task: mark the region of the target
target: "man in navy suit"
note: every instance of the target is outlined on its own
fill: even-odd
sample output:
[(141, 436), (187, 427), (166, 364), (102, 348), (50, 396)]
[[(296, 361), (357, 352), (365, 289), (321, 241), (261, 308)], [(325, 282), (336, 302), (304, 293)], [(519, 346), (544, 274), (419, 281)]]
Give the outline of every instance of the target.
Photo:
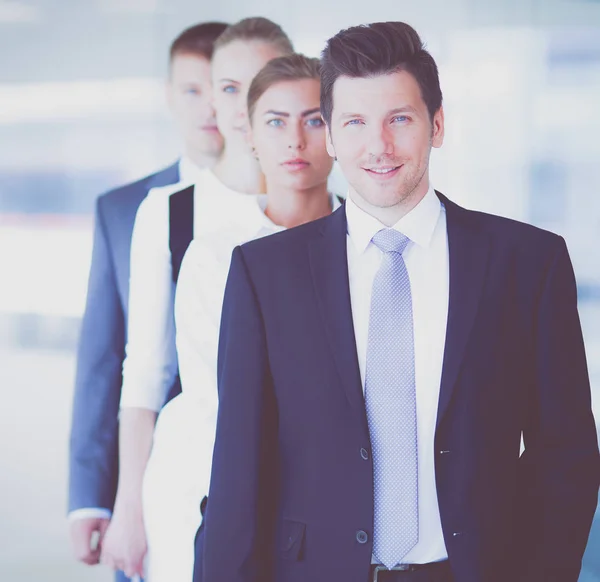
[[(118, 417), (127, 326), (130, 245), (133, 226), (138, 207), (151, 188), (182, 182), (193, 182), (198, 169), (214, 163), (222, 148), (222, 139), (217, 129), (210, 100), (210, 61), (214, 42), (227, 26), (222, 23), (210, 22), (193, 26), (182, 33), (171, 45), (167, 98), (184, 143), (184, 156), (174, 165), (134, 183), (121, 187), (102, 196), (97, 200), (93, 254), (88, 289), (87, 303), (83, 320), (79, 348), (70, 445), (69, 519), (73, 549), (77, 559), (87, 564), (96, 564), (99, 560), (102, 538), (108, 526), (115, 498), (118, 476)], [(121, 572), (116, 578), (124, 578)], [(98, 544), (92, 539), (97, 536)]]
[(349, 28), (329, 40), (323, 54), (321, 108), (328, 130), (328, 146), (351, 185), (345, 207), (319, 221), (243, 245), (234, 251), (224, 301), (219, 352), (219, 412), (203, 544), (204, 580), (235, 582), (394, 582), (576, 582), (596, 504), (600, 465), (583, 342), (577, 310), (575, 278), (563, 238), (515, 221), (460, 208), (429, 185), (430, 148), (443, 145), (444, 117), (436, 64), (411, 26), (396, 21)]

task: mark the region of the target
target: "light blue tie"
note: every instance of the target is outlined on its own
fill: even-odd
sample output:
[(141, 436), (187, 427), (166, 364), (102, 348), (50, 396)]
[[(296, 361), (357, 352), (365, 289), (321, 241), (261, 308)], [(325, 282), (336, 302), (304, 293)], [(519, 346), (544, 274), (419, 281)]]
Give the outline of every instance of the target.
[(374, 537), (373, 554), (387, 569), (396, 566), (418, 542), (419, 533), (418, 514), (418, 487), (417, 424), (412, 303), (410, 280), (402, 255), (410, 240), (394, 229), (384, 229), (375, 234), (372, 241), (384, 254), (373, 284), (367, 352), (365, 382), (365, 401), (371, 441), (374, 470)]

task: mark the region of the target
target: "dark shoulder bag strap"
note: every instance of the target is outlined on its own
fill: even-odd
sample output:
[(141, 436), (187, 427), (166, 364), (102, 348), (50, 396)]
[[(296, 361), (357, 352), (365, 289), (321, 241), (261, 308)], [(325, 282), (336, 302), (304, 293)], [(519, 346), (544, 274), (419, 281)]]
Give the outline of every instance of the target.
[(182, 261), (186, 251), (194, 236), (194, 184), (181, 191), (173, 194), (169, 197), (169, 245), (170, 249), (173, 281), (177, 283)]
[[(183, 258), (188, 247), (193, 239), (194, 207), (194, 185), (169, 196), (169, 245), (171, 258), (172, 274), (173, 281), (177, 283), (178, 278)], [(165, 404), (181, 392), (181, 384), (179, 374), (178, 374), (166, 398)]]

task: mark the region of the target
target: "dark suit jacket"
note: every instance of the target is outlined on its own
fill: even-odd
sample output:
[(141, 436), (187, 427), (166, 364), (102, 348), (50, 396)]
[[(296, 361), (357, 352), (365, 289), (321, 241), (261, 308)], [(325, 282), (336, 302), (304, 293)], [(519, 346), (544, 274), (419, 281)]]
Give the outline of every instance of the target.
[[(446, 207), (449, 246), (450, 292), (447, 334), (435, 442), (437, 490), (444, 537), (456, 582), (526, 581), (576, 582), (596, 503), (599, 483), (599, 458), (584, 349), (576, 305), (576, 285), (565, 243), (560, 237), (517, 222), (463, 209), (439, 195)], [(353, 329), (346, 254), (346, 219), (344, 207), (325, 219), (238, 247), (234, 252), (225, 295), (219, 352), (219, 413), (204, 541), (204, 579), (232, 582), (367, 582), (372, 552), (373, 512), (373, 475), (370, 454), (370, 445)], [(525, 440), (526, 452), (519, 457), (521, 432)]]
[(118, 477), (118, 415), (121, 390), (128, 307), (130, 248), (133, 227), (138, 207), (151, 188), (176, 183), (179, 179), (178, 163), (139, 181), (114, 190), (100, 197), (97, 202), (93, 251), (86, 306), (82, 324), (78, 354), (70, 445), (69, 511), (91, 507), (113, 509)]

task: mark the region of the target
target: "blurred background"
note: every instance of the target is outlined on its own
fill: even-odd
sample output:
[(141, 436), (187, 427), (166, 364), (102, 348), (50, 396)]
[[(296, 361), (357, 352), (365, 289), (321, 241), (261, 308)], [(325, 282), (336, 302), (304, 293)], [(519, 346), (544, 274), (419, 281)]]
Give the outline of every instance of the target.
[[(216, 19), (232, 22), (248, 16), (265, 15), (282, 25), (301, 52), (317, 57), (327, 37), (347, 26), (382, 20), (404, 20), (418, 29), (439, 65), (446, 113), (446, 142), (432, 159), (433, 185), (460, 204), (530, 222), (566, 237), (578, 279), (580, 308), (592, 381), (596, 419), (600, 419), (600, 111), (600, 0), (344, 0), (343, 5), (315, 0), (222, 0), (218, 2), (191, 0), (0, 0), (0, 387), (4, 400), (0, 414), (0, 581), (110, 581), (111, 575), (102, 567), (79, 567), (70, 556), (66, 517), (67, 449), (74, 375), (74, 350), (84, 303), (91, 250), (93, 205), (97, 194), (171, 164), (180, 153), (162, 94), (169, 43), (185, 28), (200, 21)], [(600, 581), (600, 519), (598, 515), (588, 546), (580, 582)]]

